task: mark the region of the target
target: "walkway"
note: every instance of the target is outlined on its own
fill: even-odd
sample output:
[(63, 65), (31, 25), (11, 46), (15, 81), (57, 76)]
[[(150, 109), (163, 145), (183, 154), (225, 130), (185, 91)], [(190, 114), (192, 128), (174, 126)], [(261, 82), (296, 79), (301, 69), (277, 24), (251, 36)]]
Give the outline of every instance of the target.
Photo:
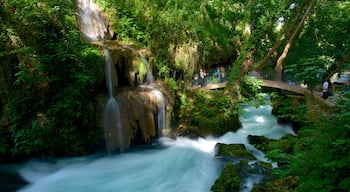
[[(304, 95), (307, 93), (311, 94), (311, 91), (306, 88), (306, 87), (299, 85), (295, 83), (291, 83), (290, 80), (288, 83), (284, 82), (271, 80), (271, 75), (267, 76), (260, 75), (260, 74), (256, 72), (251, 72), (253, 73), (249, 73), (249, 75), (254, 77), (257, 79), (262, 80), (262, 85), (260, 86), (270, 89), (275, 89), (290, 92), (291, 94)], [(211, 90), (225, 88), (227, 82), (224, 82), (220, 83), (208, 83), (207, 85), (203, 86), (192, 86), (192, 89), (197, 89), (205, 91), (206, 90)], [(312, 93), (313, 95), (321, 97), (322, 93), (317, 91), (313, 91)]]

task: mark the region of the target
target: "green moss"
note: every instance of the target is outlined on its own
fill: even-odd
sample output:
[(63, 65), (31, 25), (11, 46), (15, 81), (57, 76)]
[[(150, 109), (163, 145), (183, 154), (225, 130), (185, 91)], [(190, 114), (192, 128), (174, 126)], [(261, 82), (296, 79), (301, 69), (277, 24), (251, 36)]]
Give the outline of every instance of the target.
[(181, 99), (181, 105), (178, 112), (179, 112), (180, 124), (184, 124), (190, 127), (198, 127), (198, 132), (199, 136), (206, 136), (208, 135), (219, 136), (229, 131), (235, 131), (242, 126), (238, 119), (239, 107), (233, 101), (229, 96), (224, 95), (222, 91), (214, 91), (206, 92), (194, 91), (186, 94), (182, 94)]
[(211, 191), (216, 192), (222, 192), (235, 191), (239, 191), (241, 182), (241, 179), (239, 175), (239, 168), (233, 164), (231, 163), (227, 163), (229, 164), (226, 164), (220, 176), (215, 182), (213, 186), (211, 187)]
[(244, 158), (250, 160), (255, 160), (255, 157), (249, 152), (247, 150), (244, 144), (226, 144), (218, 143), (217, 145), (216, 143), (217, 155), (218, 156), (224, 156), (238, 158)]

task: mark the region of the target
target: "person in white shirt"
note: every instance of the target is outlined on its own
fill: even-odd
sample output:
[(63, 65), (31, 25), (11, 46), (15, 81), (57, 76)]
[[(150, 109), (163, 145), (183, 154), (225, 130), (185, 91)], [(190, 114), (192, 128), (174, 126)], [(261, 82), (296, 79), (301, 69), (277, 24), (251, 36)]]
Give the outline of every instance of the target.
[(201, 68), (199, 73), (200, 75), (200, 80), (201, 86), (205, 86), (207, 84), (206, 79), (206, 75), (205, 71)]
[(323, 99), (327, 99), (329, 96), (329, 83), (326, 79), (323, 83), (323, 84), (322, 88), (323, 86), (322, 97)]

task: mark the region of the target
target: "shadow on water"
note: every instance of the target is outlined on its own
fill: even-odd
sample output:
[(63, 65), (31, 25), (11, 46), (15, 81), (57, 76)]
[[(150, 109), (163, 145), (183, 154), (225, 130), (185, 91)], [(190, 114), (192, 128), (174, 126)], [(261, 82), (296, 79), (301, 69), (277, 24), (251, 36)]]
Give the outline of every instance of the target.
[(0, 165), (0, 191), (3, 192), (10, 192), (19, 190), (19, 189), (28, 184), (30, 183), (28, 182), (22, 178), (20, 174), (15, 171), (15, 168), (13, 168), (10, 166)]

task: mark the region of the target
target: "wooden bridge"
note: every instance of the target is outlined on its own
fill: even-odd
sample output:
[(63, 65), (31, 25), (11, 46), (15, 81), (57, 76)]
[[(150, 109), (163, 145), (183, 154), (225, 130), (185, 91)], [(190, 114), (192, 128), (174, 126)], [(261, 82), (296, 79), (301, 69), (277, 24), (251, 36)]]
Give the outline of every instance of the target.
[[(316, 96), (321, 97), (323, 93), (316, 91), (312, 91), (312, 92), (305, 87), (300, 85), (296, 85), (279, 81), (269, 80), (257, 78), (257, 80), (261, 80), (262, 81), (261, 85), (263, 89), (274, 90), (283, 91), (289, 94), (299, 95), (312, 94)], [(227, 82), (223, 82), (221, 83), (211, 83), (204, 86), (193, 86), (192, 89), (196, 89), (204, 91), (209, 90), (221, 89), (226, 87)]]

